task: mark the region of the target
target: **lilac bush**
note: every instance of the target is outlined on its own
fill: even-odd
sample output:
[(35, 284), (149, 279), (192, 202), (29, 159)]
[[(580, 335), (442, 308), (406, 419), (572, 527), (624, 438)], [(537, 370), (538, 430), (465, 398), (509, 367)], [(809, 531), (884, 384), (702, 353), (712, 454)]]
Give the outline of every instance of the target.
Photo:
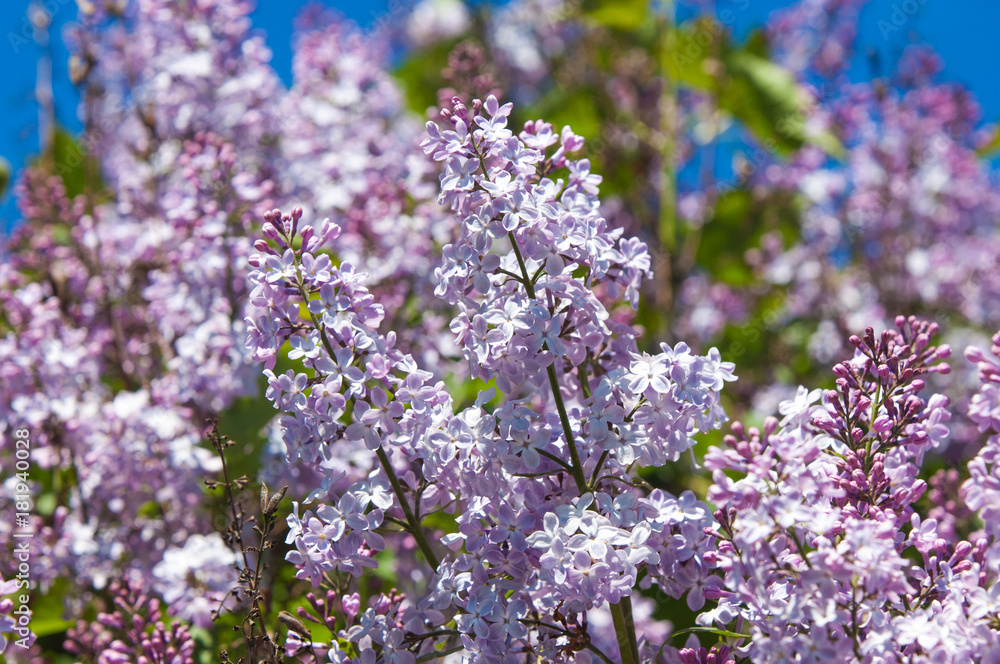
[[(739, 44), (706, 16), (678, 24), (668, 13), (544, 0), (514, 1), (487, 13), (455, 3), (422, 3), (364, 32), (331, 14), (309, 9), (297, 26), (292, 80), (281, 83), (244, 0), (80, 2), (80, 21), (68, 32), (84, 127), (78, 142), (62, 131), (15, 183), (22, 223), (4, 241), (0, 277), (0, 467), (15, 468), (21, 429), (31, 434), (30, 473), (3, 475), (7, 515), (29, 494), (28, 524), (0, 518), (0, 547), (10, 555), (31, 530), (30, 630), (22, 633), (16, 557), (6, 555), (0, 574), (0, 648), (11, 661), (138, 662), (523, 662), (735, 664), (746, 662), (1000, 662), (1000, 339), (997, 315), (997, 198), (976, 104), (965, 90), (940, 81), (935, 55), (912, 47), (889, 82), (849, 83), (844, 74), (862, 2), (807, 0), (771, 19), (763, 43)], [(787, 89), (778, 119), (746, 110), (746, 89), (762, 70)], [(736, 133), (744, 142), (728, 183), (711, 166), (717, 142)], [(676, 39), (677, 57), (666, 61), (653, 34)], [(419, 55), (394, 62), (400, 35)]]

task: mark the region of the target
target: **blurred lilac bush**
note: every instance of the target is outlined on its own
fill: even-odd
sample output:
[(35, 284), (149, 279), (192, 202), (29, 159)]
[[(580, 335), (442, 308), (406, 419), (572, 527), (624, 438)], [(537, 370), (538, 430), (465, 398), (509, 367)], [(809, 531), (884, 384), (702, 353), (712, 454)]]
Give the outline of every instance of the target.
[[(984, 158), (996, 147), (969, 92), (940, 80), (937, 56), (915, 45), (887, 79), (853, 84), (845, 76), (862, 1), (804, 0), (775, 15), (765, 29), (736, 44), (723, 17), (704, 13), (683, 23), (644, 2), (583, 4), (520, 0), (489, 8), (428, 0), (368, 33), (315, 8), (299, 19), (291, 86), (280, 82), (240, 0), (81, 2), (79, 22), (68, 34), (85, 129), (78, 138), (59, 131), (14, 185), (23, 221), (4, 242), (0, 279), (0, 404), (4, 417), (1, 467), (15, 468), (15, 430), (31, 432), (31, 472), (5, 475), (5, 497), (31, 491), (31, 587), (18, 589), (12, 500), (3, 502), (0, 637), (10, 661), (151, 662), (584, 662), (1000, 662), (1000, 465), (1000, 240), (995, 175)], [(17, 632), (21, 592), (31, 592), (31, 636)], [(728, 169), (714, 162), (737, 139)]]

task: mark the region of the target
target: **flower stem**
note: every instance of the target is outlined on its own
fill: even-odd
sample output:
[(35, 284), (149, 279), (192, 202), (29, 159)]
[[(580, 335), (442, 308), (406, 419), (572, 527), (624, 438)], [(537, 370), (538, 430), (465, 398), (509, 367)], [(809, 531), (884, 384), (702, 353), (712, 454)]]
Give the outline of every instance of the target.
[(618, 642), (622, 664), (639, 664), (639, 657), (630, 597), (625, 596), (616, 604), (609, 604)]
[[(569, 451), (571, 462), (571, 472), (580, 494), (588, 493), (590, 489), (585, 476), (563, 399), (553, 360), (547, 367), (550, 389), (554, 398)], [(523, 277), (523, 284), (530, 299), (536, 299), (535, 290), (513, 231), (509, 231), (508, 235), (511, 243)]]
[(402, 487), (387, 455), (381, 445), (375, 450), (379, 460), (388, 477), (389, 481), (405, 515), (409, 530), (416, 540), (417, 544), (424, 556), (436, 572), (440, 562), (427, 539), (421, 524), (416, 518), (404, 493)]
[[(551, 391), (557, 408), (571, 458), (571, 472), (580, 494), (590, 492), (590, 487), (585, 476), (561, 392), (554, 362), (547, 367)], [(632, 613), (631, 601), (629, 597), (623, 597), (618, 604), (610, 605), (623, 664), (639, 664), (638, 647)], [(534, 285), (528, 274), (524, 260), (513, 232), (508, 232), (509, 238), (523, 277), (523, 283), (529, 298), (535, 299)]]

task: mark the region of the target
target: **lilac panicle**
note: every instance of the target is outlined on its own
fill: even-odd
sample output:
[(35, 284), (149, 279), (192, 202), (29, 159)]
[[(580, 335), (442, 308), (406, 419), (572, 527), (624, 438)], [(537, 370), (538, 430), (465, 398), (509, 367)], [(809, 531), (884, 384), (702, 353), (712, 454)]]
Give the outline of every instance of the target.
[[(490, 407), (497, 390), (483, 390), (475, 404), (458, 412), (445, 386), (395, 346), (395, 333), (380, 331), (384, 311), (365, 286), (365, 277), (348, 262), (334, 263), (329, 253), (341, 231), (336, 223), (305, 224), (302, 210), (268, 212), (251, 262), (247, 349), (264, 367), (270, 401), (283, 412), (280, 438), (289, 459), (304, 461), (327, 479), (311, 497), (321, 504), (289, 516), (289, 559), (316, 587), (334, 570), (356, 576), (377, 565), (375, 555), (398, 537), (385, 523), (406, 524), (435, 575), (421, 597), (402, 605), (400, 619), (410, 632), (432, 631), (452, 620), (474, 661), (491, 661), (514, 640), (551, 658), (565, 637), (529, 617), (585, 614), (633, 595), (641, 568), (649, 572), (645, 580), (700, 608), (712, 583), (707, 560), (711, 512), (689, 492), (677, 498), (658, 490), (647, 495), (629, 481), (636, 465), (663, 465), (691, 447), (694, 433), (716, 427), (725, 419), (718, 397), (733, 371), (716, 350), (699, 357), (682, 343), (651, 356), (636, 350), (636, 330), (612, 319), (594, 289), (635, 304), (639, 282), (650, 269), (645, 246), (611, 229), (598, 213), (598, 182), (586, 161), (568, 158), (584, 141), (567, 128), (556, 135), (544, 121), (531, 122), (517, 138), (506, 128), (509, 109), (492, 97), (468, 110), (459, 101), (447, 114), (453, 129), (443, 132), (431, 123), (423, 149), (445, 163), (440, 200), (460, 218), (460, 240), (445, 247), (436, 294), (459, 309), (451, 327), (475, 377), (495, 381), (502, 399)], [(407, 660), (406, 653), (423, 654), (435, 639), (406, 640), (390, 626), (360, 615), (363, 651), (369, 648)], [(432, 545), (414, 516), (438, 511), (452, 514), (459, 529)], [(359, 448), (375, 452), (377, 464), (355, 456)], [(344, 469), (343, 454), (358, 458), (356, 470)]]
[[(876, 335), (872, 329), (849, 340), (856, 350), (854, 358), (835, 366), (836, 388), (828, 391), (800, 389), (796, 398), (780, 405), (782, 421), (770, 416), (761, 429), (734, 423), (725, 448), (711, 447), (704, 461), (714, 480), (708, 496), (717, 506), (716, 549), (704, 556), (723, 576), (709, 593), (719, 604), (697, 618), (702, 625), (728, 625), (747, 635), (746, 650), (754, 661), (782, 662), (788, 652), (813, 652), (818, 661), (885, 662), (934, 653), (935, 661), (992, 661), (1000, 652), (1000, 641), (986, 610), (978, 608), (995, 590), (975, 546), (955, 538), (933, 518), (921, 518), (914, 505), (928, 487), (918, 476), (925, 454), (949, 436), (947, 399), (939, 395), (923, 396), (928, 374), (948, 371), (949, 347), (931, 345), (938, 325), (898, 316), (895, 329)], [(902, 555), (910, 550), (920, 564)]]

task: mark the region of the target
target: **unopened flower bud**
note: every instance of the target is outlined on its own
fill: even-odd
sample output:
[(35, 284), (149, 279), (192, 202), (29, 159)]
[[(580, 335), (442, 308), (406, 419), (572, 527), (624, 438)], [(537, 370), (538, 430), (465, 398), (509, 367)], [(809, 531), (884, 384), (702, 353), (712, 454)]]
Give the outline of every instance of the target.
[(354, 593), (350, 595), (342, 597), (342, 607), (349, 621), (353, 620), (358, 614), (360, 610), (360, 597), (358, 593)]
[(975, 363), (983, 362), (986, 358), (980, 349), (969, 345), (965, 350), (964, 353), (965, 358), (970, 362)]
[(871, 424), (874, 430), (879, 433), (885, 433), (891, 430), (893, 425), (893, 421), (888, 415), (881, 415), (875, 419), (875, 421)]
[(962, 560), (956, 564), (953, 568), (953, 573), (963, 573), (972, 569), (973, 562), (969, 560)]
[(969, 555), (973, 549), (973, 545), (967, 541), (961, 541), (956, 545), (952, 560), (962, 559)]

